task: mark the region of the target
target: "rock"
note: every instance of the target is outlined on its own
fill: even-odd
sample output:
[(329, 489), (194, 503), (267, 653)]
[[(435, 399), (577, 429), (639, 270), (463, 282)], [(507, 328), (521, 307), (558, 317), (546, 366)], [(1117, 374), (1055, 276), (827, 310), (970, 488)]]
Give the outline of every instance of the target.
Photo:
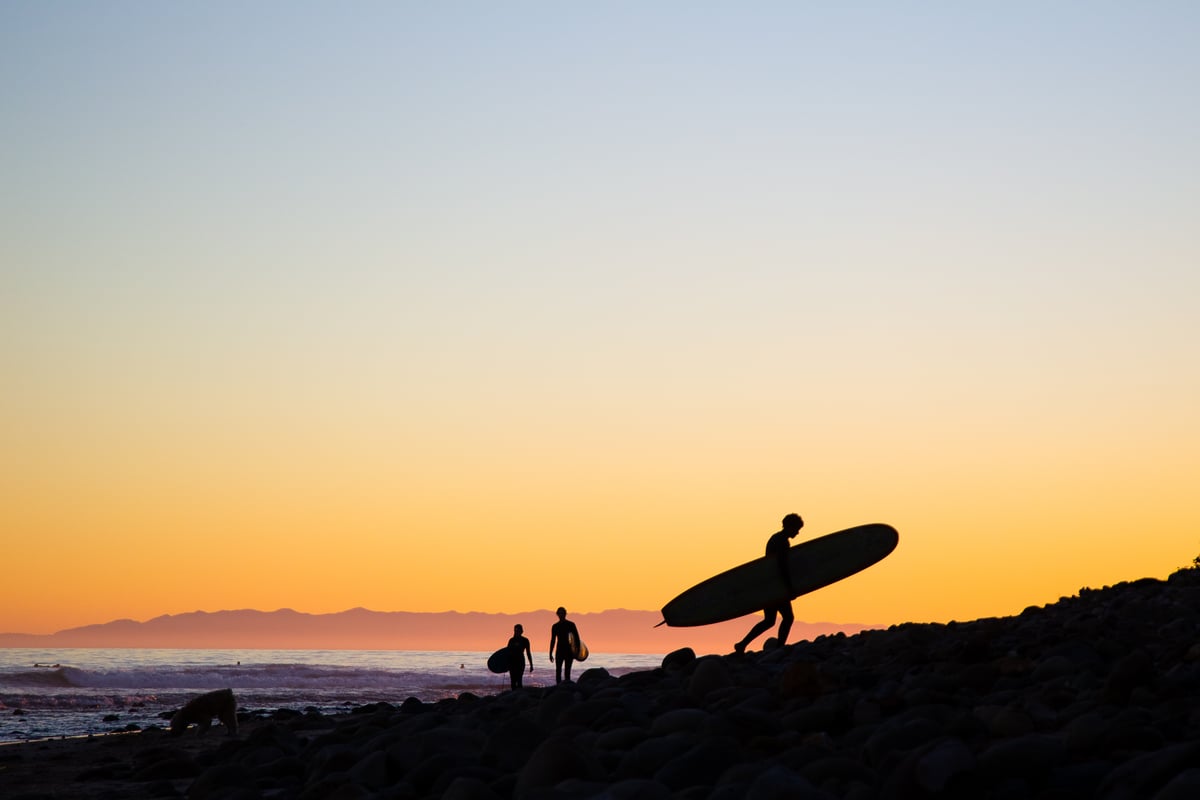
[(666, 712), (658, 716), (650, 725), (649, 732), (652, 736), (662, 736), (673, 733), (682, 733), (695, 734), (703, 730), (710, 716), (708, 712), (701, 709), (691, 708), (685, 708)]
[(1072, 719), (1062, 730), (1065, 745), (1068, 751), (1074, 755), (1092, 754), (1096, 750), (1107, 732), (1107, 726), (1101, 714), (1095, 711), (1088, 711)]
[(732, 685), (732, 676), (723, 658), (709, 657), (697, 661), (694, 670), (688, 683), (688, 693), (693, 699), (701, 701), (715, 691), (727, 688)]
[(448, 753), (435, 751), (428, 754), (414, 767), (404, 774), (404, 780), (423, 794), (434, 794), (437, 786), (441, 783), (449, 783), (448, 779), (460, 766), (459, 761), (452, 755)]
[(1135, 757), (1114, 768), (1100, 785), (1096, 796), (1105, 800), (1135, 800), (1150, 797), (1162, 790), (1176, 777), (1186, 770), (1193, 768), (1200, 762), (1200, 741), (1188, 741)]
[(1113, 667), (1107, 678), (1104, 689), (1105, 698), (1110, 702), (1121, 704), (1127, 702), (1135, 688), (1149, 684), (1154, 678), (1154, 667), (1153, 660), (1144, 650), (1138, 649), (1121, 658)]
[(801, 768), (800, 773), (815, 786), (826, 786), (830, 781), (840, 784), (859, 783), (874, 784), (877, 772), (861, 762), (861, 760), (844, 756), (833, 755), (831, 756), (819, 757), (809, 762)]
[(441, 797), (441, 800), (501, 800), (500, 795), (489, 785), (478, 778), (464, 777), (458, 777), (452, 781)]
[(1065, 758), (1066, 748), (1061, 737), (1057, 735), (1032, 733), (1023, 736), (997, 741), (982, 752), (978, 758), (978, 771), (986, 779), (994, 779), (1017, 777), (1026, 778), (1035, 777), (1049, 770)]
[(766, 769), (751, 785), (745, 795), (746, 800), (833, 800), (833, 797), (819, 790), (800, 774), (779, 766), (773, 766)]
[(521, 770), (517, 779), (515, 797), (519, 800), (533, 796), (538, 789), (553, 787), (560, 782), (571, 778), (588, 779), (593, 776), (593, 767), (589, 760), (569, 741), (559, 738), (550, 738), (541, 744)]
[(574, 685), (564, 683), (556, 686), (545, 695), (541, 704), (538, 709), (538, 721), (541, 726), (547, 729), (553, 728), (567, 709), (579, 701), (580, 697), (576, 692)]
[(696, 661), (696, 653), (689, 647), (685, 647), (674, 651), (666, 655), (663, 660), (662, 665), (663, 670), (669, 672), (678, 671), (688, 667)]
[(378, 790), (390, 784), (390, 778), (387, 755), (382, 751), (375, 751), (368, 754), (351, 767), (348, 774), (353, 781), (369, 788)]
[(1065, 655), (1051, 655), (1036, 664), (1032, 676), (1035, 681), (1045, 681), (1073, 675), (1078, 671), (1078, 665)]
[(1153, 796), (1153, 800), (1195, 800), (1200, 797), (1200, 768), (1190, 768), (1180, 773), (1173, 778), (1160, 790)]
[(862, 747), (868, 763), (877, 767), (883, 764), (886, 758), (894, 752), (911, 750), (943, 735), (945, 731), (941, 726), (930, 720), (918, 717), (899, 717), (875, 728)]
[(584, 688), (594, 688), (611, 680), (611, 676), (607, 670), (600, 667), (586, 669), (578, 678), (577, 683)]
[(709, 738), (701, 741), (689, 750), (673, 759), (655, 772), (654, 780), (676, 791), (692, 786), (710, 786), (715, 783), (725, 769), (732, 765), (738, 757), (739, 749), (737, 742), (731, 738)]
[(607, 787), (601, 796), (607, 800), (669, 800), (672, 795), (671, 790), (657, 781), (642, 779), (631, 779), (614, 782)]
[(619, 762), (616, 772), (616, 777), (624, 779), (650, 778), (667, 763), (685, 753), (697, 743), (698, 736), (687, 733), (677, 733), (666, 736), (656, 736), (644, 740), (626, 752)]
[(988, 731), (993, 737), (1004, 738), (1023, 736), (1034, 731), (1036, 727), (1030, 714), (1022, 709), (1010, 707), (1003, 707), (995, 708), (985, 707), (976, 711), (987, 726)]
[(815, 661), (805, 660), (791, 663), (784, 671), (780, 679), (779, 693), (785, 699), (801, 698), (812, 699), (821, 694), (824, 685), (821, 676), (819, 666)]
[(161, 748), (153, 748), (139, 755), (138, 764), (133, 773), (135, 779), (140, 781), (169, 780), (194, 777), (200, 774), (201, 770), (195, 759), (189, 754), (181, 750)]
[(188, 800), (206, 800), (229, 796), (231, 790), (253, 790), (255, 786), (254, 774), (242, 765), (233, 763), (215, 765), (202, 773), (190, 784), (187, 793)]
[(913, 769), (915, 782), (924, 791), (933, 794), (942, 792), (953, 779), (974, 769), (976, 765), (976, 757), (970, 748), (960, 740), (953, 738), (940, 741), (928, 748), (917, 760)]
[(525, 715), (519, 715), (501, 721), (488, 737), (482, 753), (483, 759), (494, 764), (502, 770), (514, 772), (527, 762), (529, 758), (546, 737), (545, 729)]

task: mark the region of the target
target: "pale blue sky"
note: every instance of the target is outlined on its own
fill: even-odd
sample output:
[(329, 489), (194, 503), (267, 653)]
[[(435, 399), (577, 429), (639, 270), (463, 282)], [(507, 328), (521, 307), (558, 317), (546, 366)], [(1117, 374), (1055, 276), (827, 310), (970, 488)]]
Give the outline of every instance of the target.
[(163, 346), (210, 338), (216, 347), (277, 349), (270, 328), (358, 349), (374, 336), (429, 336), (466, 361), (481, 339), (524, 349), (550, 329), (573, 344), (660, 340), (672, 360), (690, 339), (739, 351), (781, 317), (816, 328), (841, 327), (849, 308), (862, 317), (845, 336), (911, 337), (918, 348), (948, 330), (988, 349), (1025, 337), (1074, 350), (1073, 328), (1158, 349), (1194, 311), (1199, 105), (1195, 103), (1197, 10), (1191, 3), (645, 4), (301, 4), (6, 3), (3, 56), (6, 293), (21, 313), (64, 315), (64, 326), (95, 320), (87, 339), (138, 337), (167, 323), (179, 329)]

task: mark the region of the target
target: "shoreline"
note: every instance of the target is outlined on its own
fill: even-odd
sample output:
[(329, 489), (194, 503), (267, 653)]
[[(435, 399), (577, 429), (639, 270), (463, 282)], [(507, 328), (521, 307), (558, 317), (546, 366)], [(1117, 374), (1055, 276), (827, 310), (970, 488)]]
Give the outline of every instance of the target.
[(27, 744), (35, 744), (48, 742), (82, 740), (104, 737), (133, 735), (144, 732), (139, 730), (137, 731), (116, 731), (96, 733), (55, 736), (41, 737), (22, 740), (0, 740), (0, 747)]
[(699, 657), (687, 649), (673, 652), (656, 669), (613, 676), (601, 669), (583, 670), (573, 683), (494, 695), (362, 705), (341, 716), (282, 710), (240, 721), (239, 736), (226, 738), (221, 727), (172, 739), (164, 729), (0, 747), (0, 794), (12, 800), (130, 797), (245, 798), (451, 798), (471, 800), (607, 797), (676, 798), (802, 797), (853, 800), (873, 798), (1180, 798), (1200, 796), (1200, 571), (1182, 570), (1166, 580), (1146, 579), (1090, 591), (1008, 617), (949, 623), (910, 623), (848, 636), (826, 636), (765, 652)]

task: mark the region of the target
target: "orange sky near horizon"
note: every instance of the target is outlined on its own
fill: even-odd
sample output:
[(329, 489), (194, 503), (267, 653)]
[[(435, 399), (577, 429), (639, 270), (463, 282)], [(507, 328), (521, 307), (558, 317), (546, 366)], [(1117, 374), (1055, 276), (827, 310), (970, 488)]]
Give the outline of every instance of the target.
[(1200, 556), (1200, 242), (1197, 238), (1200, 109), (1192, 102), (1199, 9), (1048, 10), (1035, 3), (927, 12), (764, 5), (759, 14), (678, 6), (539, 7), (507, 16), (385, 4), (344, 15), (334, 9), (184, 8), (135, 3), (107, 11), (15, 5), (0, 8), (0, 176), (0, 542), (0, 632), (43, 633), (116, 619), (227, 609), (482, 611), (656, 609), (696, 582), (757, 556), (788, 511), (806, 518), (802, 539), (873, 521), (896, 526), (901, 544), (882, 564), (794, 603), (802, 621), (887, 624), (1012, 614), (1088, 587), (1169, 574)]

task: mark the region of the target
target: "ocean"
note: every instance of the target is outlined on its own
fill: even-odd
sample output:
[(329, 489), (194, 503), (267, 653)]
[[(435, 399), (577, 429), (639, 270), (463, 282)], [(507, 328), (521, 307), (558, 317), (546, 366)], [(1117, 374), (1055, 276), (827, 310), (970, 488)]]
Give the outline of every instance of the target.
[[(119, 732), (169, 724), (160, 714), (175, 710), (193, 696), (218, 688), (233, 688), (240, 710), (316, 709), (325, 714), (343, 713), (356, 706), (384, 701), (398, 705), (411, 696), (429, 702), (466, 693), (493, 695), (508, 689), (508, 674), (496, 675), (486, 669), (487, 652), (450, 651), (251, 650), (116, 649), (0, 649), (0, 743)], [(659, 667), (662, 656), (647, 654), (603, 654), (574, 664), (573, 678), (590, 668), (601, 667), (616, 675)], [(554, 667), (544, 653), (534, 653), (534, 672), (525, 674), (524, 685), (536, 687), (554, 684)]]

